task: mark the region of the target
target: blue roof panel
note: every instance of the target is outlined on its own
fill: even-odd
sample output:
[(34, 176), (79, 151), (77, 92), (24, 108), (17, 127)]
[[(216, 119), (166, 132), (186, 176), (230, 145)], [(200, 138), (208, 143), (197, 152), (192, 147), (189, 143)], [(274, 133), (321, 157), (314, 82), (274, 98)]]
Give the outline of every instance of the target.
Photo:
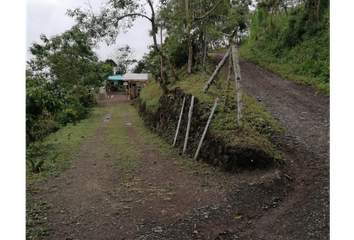
[(113, 75), (115, 76), (110, 76), (109, 75), (108, 80), (118, 81), (119, 80), (123, 80), (123, 76), (125, 75)]

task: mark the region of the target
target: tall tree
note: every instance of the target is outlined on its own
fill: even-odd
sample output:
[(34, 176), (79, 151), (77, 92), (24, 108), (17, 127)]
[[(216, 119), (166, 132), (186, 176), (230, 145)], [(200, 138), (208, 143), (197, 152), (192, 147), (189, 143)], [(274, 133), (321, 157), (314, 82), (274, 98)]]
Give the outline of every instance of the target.
[(200, 21), (204, 19), (210, 15), (215, 9), (223, 0), (219, 0), (211, 9), (202, 15), (195, 17), (191, 18), (189, 8), (190, 8), (189, 4), (189, 0), (185, 0), (185, 7), (186, 23), (186, 27), (184, 31), (185, 36), (186, 35), (188, 46), (188, 63), (187, 72), (190, 73), (191, 73), (192, 68), (193, 52), (192, 42), (191, 39), (190, 32), (192, 28), (192, 24), (196, 21)]
[(115, 74), (124, 74), (129, 70), (129, 66), (138, 61), (135, 59), (133, 59), (133, 51), (130, 46), (126, 44), (126, 45), (121, 47), (117, 47), (111, 55), (110, 57), (114, 59), (117, 64)]
[(53, 36), (48, 39), (46, 35), (41, 34), (40, 39), (44, 43), (40, 44), (33, 42), (29, 50), (34, 57), (28, 63), (28, 68), (37, 73), (41, 73), (49, 78), (53, 82), (64, 88), (70, 89), (74, 86), (76, 86), (76, 95), (79, 100), (79, 83), (84, 82), (90, 85), (97, 85), (97, 79), (92, 74), (98, 61), (98, 57), (92, 49), (95, 45), (91, 38), (77, 27), (73, 27), (62, 34)]
[[(178, 79), (174, 69), (170, 62), (168, 57), (159, 49), (156, 36), (158, 27), (156, 22), (154, 5), (152, 0), (146, 0), (146, 4), (145, 4), (138, 0), (107, 0), (104, 5), (98, 13), (94, 13), (93, 9), (86, 10), (82, 10), (79, 8), (72, 10), (67, 10), (67, 16), (74, 17), (77, 24), (80, 28), (98, 40), (104, 40), (108, 44), (114, 44), (117, 37), (121, 30), (126, 31), (133, 26), (133, 22), (139, 17), (146, 19), (151, 23), (151, 33), (153, 40), (155, 50), (168, 64), (174, 80)], [(159, 83), (164, 92), (167, 93), (168, 91), (166, 84), (160, 79)], [(150, 16), (147, 15), (145, 8), (146, 5), (150, 8), (151, 12)]]
[(115, 61), (111, 59), (107, 59), (106, 58), (105, 63), (109, 64), (113, 67), (116, 67), (117, 65)]

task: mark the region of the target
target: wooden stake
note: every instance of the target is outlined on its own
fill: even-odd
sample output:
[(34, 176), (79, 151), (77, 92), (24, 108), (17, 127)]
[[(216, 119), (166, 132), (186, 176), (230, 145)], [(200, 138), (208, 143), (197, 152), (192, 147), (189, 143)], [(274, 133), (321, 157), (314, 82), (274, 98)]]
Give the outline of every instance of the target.
[(208, 120), (203, 133), (202, 137), (200, 141), (196, 152), (194, 158), (194, 160), (196, 160), (199, 154), (200, 149), (206, 134), (208, 128), (210, 123), (216, 107), (217, 105), (217, 101), (218, 103), (219, 98), (216, 98), (215, 102), (211, 111), (211, 113)]
[(186, 133), (184, 146), (183, 151), (184, 154), (187, 148), (188, 136), (189, 138), (190, 124), (192, 115), (192, 111), (194, 103), (194, 96), (192, 96), (191, 103), (188, 116), (188, 121)]
[(177, 127), (175, 136), (173, 146), (174, 148), (178, 134), (179, 129), (180, 125), (183, 112), (185, 103), (185, 97), (184, 97), (182, 105), (181, 112), (179, 118), (178, 125)]
[(226, 60), (229, 56), (230, 52), (230, 50), (228, 50), (221, 61), (220, 62), (212, 75), (203, 89), (202, 93), (204, 94), (209, 88), (215, 78), (220, 71), (224, 64), (225, 64)]
[(235, 77), (235, 81), (237, 94), (237, 118), (238, 125), (239, 127), (243, 127), (243, 113), (242, 115), (243, 107), (243, 100), (242, 94), (243, 96), (241, 85), (241, 75), (238, 57), (237, 53), (237, 49), (235, 45), (234, 44), (232, 49), (233, 65)]
[[(160, 35), (161, 41), (161, 47), (160, 45), (161, 49), (161, 52), (163, 52), (162, 39), (162, 22), (160, 22), (160, 33), (161, 37)], [(161, 79), (162, 83), (164, 81), (163, 78), (163, 59), (161, 55)]]

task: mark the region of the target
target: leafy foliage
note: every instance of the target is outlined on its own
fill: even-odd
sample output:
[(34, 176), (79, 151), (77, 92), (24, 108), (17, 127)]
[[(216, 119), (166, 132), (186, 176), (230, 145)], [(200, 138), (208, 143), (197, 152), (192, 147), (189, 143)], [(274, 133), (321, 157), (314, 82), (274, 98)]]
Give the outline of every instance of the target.
[(241, 55), (247, 59), (255, 62), (266, 68), (279, 73), (284, 77), (291, 79), (301, 84), (312, 85), (329, 95), (329, 82), (330, 78), (329, 69), (329, 44), (330, 40), (329, 31), (329, 9), (324, 0), (319, 12), (319, 21), (310, 13), (305, 4), (299, 5), (287, 12), (281, 11), (278, 13), (276, 22), (271, 20), (272, 16), (265, 7), (260, 7), (254, 12), (252, 17), (251, 32), (249, 39), (245, 42), (240, 51)]
[[(40, 37), (43, 43), (39, 44), (34, 42), (29, 49), (34, 57), (27, 64), (27, 69), (36, 74), (41, 74), (49, 80), (55, 89), (64, 89), (67, 91), (72, 90), (75, 85), (78, 91), (80, 85), (95, 87), (101, 87), (104, 80), (113, 73), (113, 68), (110, 63), (100, 62), (99, 63), (97, 55), (93, 50), (96, 45), (87, 33), (82, 32), (77, 26), (75, 26), (60, 35), (56, 35), (49, 38), (42, 33)], [(79, 98), (79, 91), (76, 92), (77, 98)]]
[(129, 69), (129, 66), (138, 61), (136, 59), (132, 59), (133, 51), (130, 46), (126, 44), (125, 46), (119, 47), (116, 48), (111, 56), (114, 59), (117, 64), (115, 74), (118, 75), (122, 75), (126, 73)]
[(58, 129), (58, 125), (54, 121), (55, 114), (61, 107), (61, 103), (55, 96), (54, 91), (50, 90), (48, 82), (44, 78), (40, 76), (36, 76), (34, 77), (27, 77), (26, 80), (26, 141), (27, 143), (41, 139), (47, 134)]
[[(170, 0), (166, 0), (159, 10), (159, 20), (163, 21), (163, 27), (167, 30), (168, 36), (165, 41), (164, 50), (170, 56), (171, 62), (176, 68), (182, 67), (186, 61), (191, 62), (194, 67), (194, 71), (198, 69), (198, 65), (201, 65), (206, 45), (210, 48), (214, 49), (220, 47), (228, 41), (223, 34), (231, 32), (238, 26), (238, 36), (241, 37), (243, 32), (247, 29), (248, 24), (246, 18), (249, 11), (248, 7), (251, 1), (215, 1), (205, 0), (201, 1), (191, 0), (186, 1)], [(186, 2), (188, 5), (188, 12), (190, 17), (188, 18), (186, 10)], [(190, 69), (187, 70), (190, 74)]]

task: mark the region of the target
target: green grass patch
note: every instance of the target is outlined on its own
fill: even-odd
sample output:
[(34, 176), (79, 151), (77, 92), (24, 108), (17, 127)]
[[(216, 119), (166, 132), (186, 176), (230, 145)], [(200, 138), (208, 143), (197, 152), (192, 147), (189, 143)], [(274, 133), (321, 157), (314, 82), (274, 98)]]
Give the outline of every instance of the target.
[(120, 170), (128, 168), (131, 169), (137, 168), (139, 165), (141, 154), (139, 150), (135, 145), (132, 138), (129, 135), (130, 129), (127, 124), (131, 123), (130, 116), (130, 110), (131, 106), (128, 104), (119, 104), (115, 106), (110, 122), (107, 127), (108, 135), (106, 139), (105, 138), (105, 143), (109, 150), (110, 157), (113, 157), (112, 167), (117, 170)]
[(212, 59), (216, 59), (215, 58), (217, 54), (226, 50), (227, 52), (228, 48), (224, 47), (226, 48), (216, 49), (208, 53), (208, 56), (212, 58)]
[(40, 161), (44, 156), (45, 159), (41, 168), (41, 171), (37, 173), (33, 173), (28, 167), (26, 170), (26, 182), (27, 186), (33, 186), (36, 182), (44, 181), (57, 176), (61, 172), (68, 168), (71, 162), (81, 151), (81, 146), (91, 138), (91, 137), (103, 123), (103, 116), (108, 113), (108, 107), (102, 107), (100, 108), (94, 108), (93, 110), (86, 119), (82, 120), (75, 126), (70, 124), (49, 135), (44, 139), (43, 143), (39, 142), (34, 143), (31, 147), (31, 149), (27, 149), (27, 152), (32, 151), (30, 154), (34, 162)]
[(151, 109), (155, 111), (157, 110), (160, 98), (163, 93), (163, 92), (159, 84), (154, 79), (150, 79), (149, 82), (148, 91), (144, 89), (148, 88), (146, 87), (141, 91), (140, 98), (143, 99), (147, 106)]

